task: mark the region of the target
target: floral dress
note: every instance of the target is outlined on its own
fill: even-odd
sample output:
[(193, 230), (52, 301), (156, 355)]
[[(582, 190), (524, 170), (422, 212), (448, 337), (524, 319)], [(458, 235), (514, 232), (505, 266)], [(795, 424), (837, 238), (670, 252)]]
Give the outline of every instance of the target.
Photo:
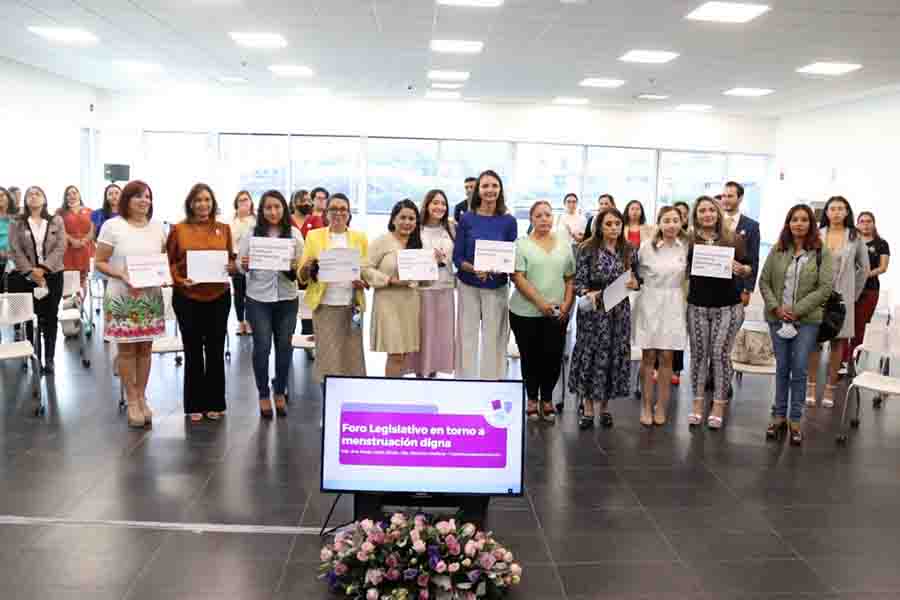
[[(601, 309), (579, 310), (577, 317), (576, 343), (573, 351), (568, 389), (583, 399), (602, 401), (617, 397), (627, 396), (630, 392), (631, 346), (631, 311), (630, 302), (627, 298), (608, 313)], [(603, 290), (625, 272), (625, 266), (620, 258), (605, 249), (584, 249), (579, 252), (576, 263), (575, 288), (578, 297), (590, 291)], [(632, 253), (632, 271), (637, 269), (637, 251), (629, 247), (628, 251)]]

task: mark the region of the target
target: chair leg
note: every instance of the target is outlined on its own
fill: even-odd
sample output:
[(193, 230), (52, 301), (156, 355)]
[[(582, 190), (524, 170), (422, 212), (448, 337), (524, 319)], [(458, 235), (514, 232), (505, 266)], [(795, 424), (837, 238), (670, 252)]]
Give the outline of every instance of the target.
[(838, 443), (844, 443), (848, 440), (849, 429), (846, 423), (847, 411), (850, 401), (850, 395), (855, 389), (859, 393), (857, 388), (852, 382), (847, 391), (847, 394), (842, 411), (839, 433), (836, 439)]

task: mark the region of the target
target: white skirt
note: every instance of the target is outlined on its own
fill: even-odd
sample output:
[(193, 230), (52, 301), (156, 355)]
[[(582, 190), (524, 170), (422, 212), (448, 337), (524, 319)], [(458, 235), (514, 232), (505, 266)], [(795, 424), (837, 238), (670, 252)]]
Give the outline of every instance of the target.
[(682, 288), (657, 288), (643, 287), (636, 302), (633, 334), (633, 345), (642, 349), (669, 350), (685, 350), (687, 343), (686, 302)]

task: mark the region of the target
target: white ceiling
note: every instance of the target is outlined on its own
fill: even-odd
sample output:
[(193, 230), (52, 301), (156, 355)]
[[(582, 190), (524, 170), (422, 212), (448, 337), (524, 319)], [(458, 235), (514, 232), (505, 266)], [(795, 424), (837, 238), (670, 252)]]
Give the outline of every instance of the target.
[[(837, 102), (900, 83), (900, 0), (767, 0), (773, 10), (745, 26), (687, 21), (683, 17), (705, 0), (585, 0), (580, 4), (564, 4), (557, 0), (507, 0), (501, 8), (487, 9), (439, 6), (430, 0), (0, 0), (0, 55), (103, 89), (126, 90), (149, 86), (158, 91), (173, 82), (214, 84), (220, 76), (246, 76), (250, 89), (267, 94), (291, 93), (298, 85), (326, 87), (339, 94), (364, 97), (408, 97), (410, 83), (419, 97), (427, 88), (426, 71), (433, 68), (472, 71), (463, 96), (491, 102), (548, 102), (555, 96), (586, 96), (594, 107), (656, 107), (687, 103), (711, 104), (721, 112), (769, 117)], [(100, 37), (100, 44), (86, 49), (55, 45), (26, 31), (28, 25), (50, 25), (85, 28)], [(290, 45), (282, 50), (251, 50), (237, 47), (226, 34), (230, 31), (268, 31), (284, 34)], [(823, 60), (862, 63), (864, 69), (837, 79), (812, 78), (795, 73), (797, 67)], [(435, 55), (428, 49), (431, 38), (484, 40), (485, 52), (474, 56)], [(682, 56), (667, 65), (626, 64), (617, 60), (626, 50), (639, 48), (676, 51)], [(165, 78), (136, 80), (115, 66), (113, 60), (157, 61), (166, 69)], [(279, 62), (312, 66), (318, 75), (308, 80), (278, 80), (265, 67)], [(624, 87), (612, 90), (580, 88), (577, 83), (586, 76), (627, 79)], [(731, 98), (720, 93), (737, 86), (771, 88), (777, 92), (765, 98)], [(669, 101), (651, 104), (633, 97), (646, 92), (672, 94)]]

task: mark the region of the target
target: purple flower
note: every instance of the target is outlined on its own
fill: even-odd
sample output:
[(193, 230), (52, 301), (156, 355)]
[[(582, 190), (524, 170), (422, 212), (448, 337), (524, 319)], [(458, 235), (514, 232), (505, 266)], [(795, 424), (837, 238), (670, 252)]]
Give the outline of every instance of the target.
[(467, 574), (469, 581), (474, 584), (475, 583), (480, 579), (481, 575), (481, 571), (476, 569), (471, 571)]
[(411, 569), (404, 570), (403, 575), (404, 579), (408, 581), (411, 580), (415, 579), (418, 575), (418, 570), (416, 569)]

